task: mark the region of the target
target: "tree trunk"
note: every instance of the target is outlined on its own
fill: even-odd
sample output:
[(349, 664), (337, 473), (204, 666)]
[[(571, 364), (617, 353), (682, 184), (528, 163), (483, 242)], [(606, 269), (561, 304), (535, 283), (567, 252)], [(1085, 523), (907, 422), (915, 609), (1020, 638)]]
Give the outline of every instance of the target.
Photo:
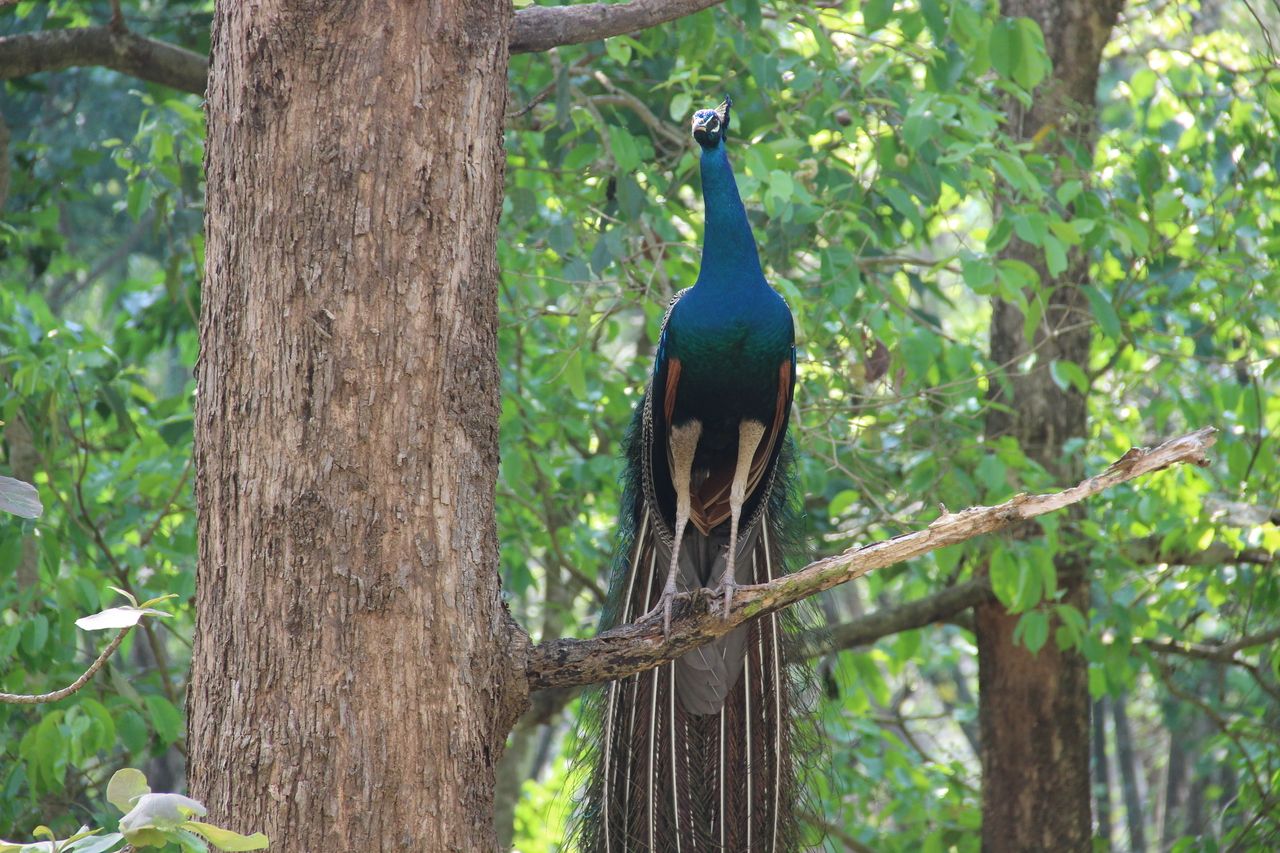
[(1093, 763), (1092, 764), (1096, 822), (1095, 841), (1101, 842), (1104, 849), (1110, 849), (1112, 824), (1109, 767), (1106, 739), (1106, 697), (1100, 697), (1092, 702), (1091, 718)]
[(515, 811), (520, 799), (523, 783), (532, 775), (528, 772), (539, 744), (541, 727), (523, 727), (517, 726), (511, 734), (506, 749), (499, 762), (496, 777), (494, 823), (499, 849), (510, 850), (514, 837)]
[(1139, 765), (1139, 759), (1133, 746), (1132, 735), (1127, 715), (1127, 695), (1121, 694), (1110, 702), (1115, 730), (1115, 738), (1122, 790), (1125, 806), (1126, 823), (1129, 840), (1129, 850), (1141, 851), (1146, 849), (1144, 826), (1144, 811), (1140, 788), (1141, 771)]
[[(1076, 651), (1062, 651), (1051, 641), (1034, 656), (1011, 639), (1018, 617), (996, 602), (976, 607), (975, 620), (979, 654), (980, 718), (983, 771), (983, 850), (1086, 850), (1090, 849), (1089, 712), (1086, 662)], [(1086, 399), (1075, 388), (1061, 389), (1051, 379), (1050, 364), (1059, 358), (1087, 366), (1090, 340), (1089, 305), (1078, 285), (1087, 281), (1088, 260), (1076, 251), (1056, 281), (1048, 273), (1040, 249), (1014, 239), (1003, 255), (1029, 263), (1052, 289), (1035, 334), (1036, 363), (1027, 373), (1009, 369), (1006, 388), (993, 379), (991, 397), (1011, 410), (988, 409), (987, 436), (1014, 435), (1027, 455), (1067, 482), (1080, 474), (1078, 461), (1062, 458), (1065, 441), (1086, 436)], [(1091, 150), (1096, 133), (1095, 96), (1101, 54), (1121, 5), (1118, 0), (1004, 0), (1002, 14), (1033, 19), (1042, 30), (1054, 70), (1036, 92), (1033, 105), (1026, 111), (1011, 101), (1009, 130), (1026, 141), (1040, 134), (1039, 144), (1061, 152), (1067, 134)], [(991, 358), (998, 365), (1020, 364), (1032, 349), (1023, 335), (1023, 315), (1015, 305), (996, 299), (991, 326)], [(1068, 551), (1055, 562), (1062, 601), (1088, 611), (1086, 566)]]
[(1190, 749), (1188, 732), (1172, 729), (1169, 733), (1169, 750), (1165, 774), (1165, 791), (1160, 840), (1160, 849), (1165, 850), (1169, 849), (1177, 839), (1180, 827), (1184, 821), (1184, 805), (1187, 793), (1187, 759)]
[(189, 724), (191, 787), (219, 825), (269, 834), (274, 851), (493, 850), (494, 767), (520, 702), (523, 674), (508, 669), (519, 653), (499, 596), (493, 495), (497, 469), (496, 230), (502, 187), (509, 2), (331, 3), (273, 0), (250, 4), (219, 0), (214, 24), (208, 107), (206, 256), (196, 441), (200, 546)]

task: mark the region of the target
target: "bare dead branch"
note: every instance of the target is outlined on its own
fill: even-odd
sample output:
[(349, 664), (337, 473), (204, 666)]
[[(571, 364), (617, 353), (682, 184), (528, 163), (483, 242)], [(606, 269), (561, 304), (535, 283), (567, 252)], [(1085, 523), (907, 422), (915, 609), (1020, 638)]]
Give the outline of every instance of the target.
[(724, 0), (634, 0), (624, 3), (597, 3), (568, 6), (534, 6), (519, 10), (515, 15), (509, 49), (512, 54), (545, 51), (557, 46), (583, 43), (650, 28), (703, 10), (718, 4)]
[(109, 26), (61, 29), (0, 37), (0, 79), (10, 79), (42, 72), (63, 70), (74, 67), (95, 66), (107, 67), (145, 80), (202, 96), (206, 92), (207, 58), (185, 49)]
[(728, 614), (712, 611), (718, 604), (709, 589), (679, 595), (679, 616), (672, 624), (670, 636), (664, 639), (661, 614), (652, 614), (636, 623), (622, 626), (587, 640), (563, 639), (540, 644), (530, 649), (525, 666), (531, 690), (598, 683), (653, 668), (732, 630), (738, 625), (865, 574), (986, 533), (995, 532), (1076, 503), (1116, 485), (1179, 463), (1207, 464), (1206, 450), (1217, 440), (1211, 426), (1170, 440), (1151, 450), (1133, 448), (1103, 472), (1061, 492), (1036, 495), (1023, 494), (995, 507), (977, 506), (958, 513), (945, 512), (925, 529), (857, 548), (815, 562), (801, 570), (767, 584), (739, 587)]
[(133, 626), (129, 626), (120, 630), (116, 636), (84, 673), (70, 685), (59, 690), (43, 694), (20, 694), (0, 693), (0, 703), (11, 704), (39, 704), (57, 701), (73, 694), (82, 688), (98, 671), (117, 650)]

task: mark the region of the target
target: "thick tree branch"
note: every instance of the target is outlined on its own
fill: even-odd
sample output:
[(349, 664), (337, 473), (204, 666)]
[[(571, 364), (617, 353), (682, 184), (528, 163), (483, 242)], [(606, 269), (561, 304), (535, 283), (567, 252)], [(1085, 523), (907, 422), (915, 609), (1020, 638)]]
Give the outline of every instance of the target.
[(871, 644), (884, 637), (947, 620), (959, 613), (993, 597), (989, 579), (985, 576), (954, 585), (902, 604), (878, 610), (828, 629), (812, 631), (803, 638), (803, 655), (810, 657)]
[(1170, 440), (1151, 450), (1134, 448), (1100, 474), (1062, 492), (1038, 495), (1020, 495), (995, 507), (976, 506), (958, 513), (945, 512), (925, 529), (847, 551), (813, 563), (799, 571), (768, 584), (739, 587), (728, 615), (711, 611), (717, 601), (708, 589), (679, 595), (681, 609), (668, 638), (663, 638), (661, 613), (586, 640), (563, 639), (532, 646), (525, 666), (531, 690), (596, 683), (650, 669), (728, 632), (741, 623), (785, 607), (811, 595), (882, 568), (1064, 508), (1130, 479), (1180, 463), (1207, 464), (1206, 450), (1216, 441), (1214, 428), (1205, 428)]
[(634, 0), (624, 3), (597, 3), (568, 6), (534, 6), (519, 10), (515, 15), (509, 51), (514, 54), (545, 51), (558, 46), (584, 43), (653, 27), (703, 10), (718, 4), (724, 0)]
[[(871, 644), (887, 636), (941, 622), (951, 621), (964, 611), (994, 597), (988, 577), (981, 577), (947, 587), (914, 600), (875, 611), (828, 629), (814, 630), (803, 638), (803, 653), (807, 656), (815, 656)], [(1148, 564), (1161, 563), (1195, 566), (1248, 563), (1267, 565), (1280, 560), (1280, 554), (1257, 548), (1238, 550), (1223, 542), (1215, 542), (1204, 549), (1187, 552), (1161, 551), (1159, 535), (1131, 541), (1121, 547), (1129, 559)], [(1272, 641), (1280, 637), (1280, 627), (1226, 646), (1202, 646), (1152, 642), (1145, 643), (1154, 650), (1233, 663), (1234, 653), (1244, 647)]]
[(1154, 641), (1144, 641), (1144, 645), (1158, 653), (1171, 654), (1230, 664), (1238, 664), (1242, 662), (1234, 656), (1237, 652), (1257, 646), (1271, 644), (1280, 638), (1280, 625), (1259, 633), (1242, 637), (1232, 642), (1212, 645)]
[(155, 83), (203, 96), (206, 87), (207, 61), (203, 56), (176, 46), (105, 26), (101, 27), (63, 29), (0, 37), (0, 79), (10, 79), (48, 71), (57, 71), (80, 66), (103, 66)]
[(1236, 527), (1246, 528), (1260, 526), (1267, 523), (1280, 525), (1280, 508), (1272, 506), (1258, 505), (1229, 500), (1217, 495), (1210, 495), (1205, 500), (1205, 506), (1214, 520)]
[[(38, 73), (87, 66), (102, 66), (181, 91), (204, 96), (208, 69), (207, 58), (186, 49), (124, 31), (122, 19), (114, 18), (109, 26), (53, 30), (0, 37), (0, 79), (12, 79)], [(646, 29), (710, 8), (724, 0), (634, 0), (623, 3), (597, 3), (571, 6), (529, 7), (515, 12), (510, 41), (510, 53), (540, 52), (562, 45), (579, 44)]]
[(1124, 556), (1135, 562), (1149, 564), (1163, 563), (1190, 566), (1202, 566), (1240, 564), (1268, 565), (1276, 561), (1280, 555), (1270, 552), (1263, 548), (1248, 548), (1238, 550), (1225, 542), (1215, 541), (1202, 549), (1187, 551), (1173, 551), (1161, 549), (1162, 537), (1157, 535), (1134, 540), (1122, 546), (1121, 550)]

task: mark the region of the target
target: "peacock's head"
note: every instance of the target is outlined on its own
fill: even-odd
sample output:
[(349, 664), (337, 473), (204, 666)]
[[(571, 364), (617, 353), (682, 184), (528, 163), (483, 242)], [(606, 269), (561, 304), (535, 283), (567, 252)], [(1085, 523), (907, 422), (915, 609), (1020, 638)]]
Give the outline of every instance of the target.
[(731, 100), (726, 94), (724, 102), (715, 109), (705, 109), (697, 111), (694, 115), (692, 121), (692, 132), (694, 138), (702, 148), (709, 150), (716, 148), (726, 136), (729, 128)]

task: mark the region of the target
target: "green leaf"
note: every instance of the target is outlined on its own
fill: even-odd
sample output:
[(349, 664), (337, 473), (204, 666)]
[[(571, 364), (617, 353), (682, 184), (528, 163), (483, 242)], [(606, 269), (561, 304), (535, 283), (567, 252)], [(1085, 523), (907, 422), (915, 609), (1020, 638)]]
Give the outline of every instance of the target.
[[(561, 163), (564, 169), (571, 172), (581, 172), (588, 166), (593, 164), (599, 159), (601, 151), (600, 146), (592, 142), (580, 140), (566, 152)], [(567, 227), (572, 227), (567, 223), (562, 223)]]
[(127, 194), (126, 210), (130, 218), (136, 221), (140, 219), (142, 212), (150, 203), (152, 186), (150, 182), (136, 177), (130, 185)]
[(1105, 669), (1101, 666), (1095, 664), (1089, 666), (1088, 673), (1088, 687), (1091, 698), (1097, 699), (1107, 694), (1108, 690), (1108, 682)]
[(686, 92), (681, 92), (672, 97), (669, 107), (669, 114), (671, 119), (676, 122), (683, 123), (689, 121), (692, 114), (692, 98), (690, 94)]
[(932, 35), (935, 43), (941, 44), (945, 41), (949, 30), (948, 18), (944, 10), (941, 0), (921, 0), (920, 5), (921, 12)]
[(987, 500), (991, 500), (993, 495), (1002, 495), (1008, 492), (1009, 488), (1007, 477), (1007, 469), (1003, 462), (994, 454), (986, 454), (974, 472), (981, 483), (986, 487)]
[(1081, 394), (1088, 394), (1089, 380), (1081, 367), (1073, 362), (1064, 360), (1053, 360), (1050, 365), (1050, 373), (1055, 384), (1062, 390), (1072, 387)]
[(1016, 600), (1018, 589), (1018, 565), (1010, 551), (1002, 546), (997, 546), (992, 552), (989, 563), (989, 574), (994, 594), (1007, 608), (1012, 607)]
[(783, 202), (790, 201), (795, 192), (794, 180), (790, 174), (781, 170), (770, 171), (769, 192)]
[[(66, 847), (60, 849), (59, 853), (106, 853), (116, 849), (117, 845), (124, 840), (121, 833), (116, 832), (100, 836), (96, 835), (81, 839)], [(101, 830), (94, 830), (95, 834)]]
[(1119, 340), (1122, 334), (1120, 320), (1109, 299), (1095, 285), (1083, 285), (1082, 288), (1091, 307), (1093, 314), (1105, 335), (1114, 340)]
[(1045, 254), (1047, 269), (1051, 277), (1057, 278), (1067, 269), (1067, 256), (1064, 244), (1055, 236), (1051, 234), (1044, 234), (1043, 239), (1043, 246)]
[(1018, 39), (1021, 45), (1013, 75), (1015, 80), (1026, 90), (1031, 91), (1047, 76), (1051, 69), (1045, 48), (1042, 32), (1037, 24), (1029, 18), (1021, 17), (1014, 21)]
[(866, 0), (862, 7), (862, 12), (865, 29), (868, 34), (873, 33), (882, 28), (888, 21), (894, 7), (894, 0)]
[(605, 40), (606, 52), (611, 59), (621, 65), (626, 65), (631, 61), (632, 51), (631, 45), (626, 40), (618, 38), (609, 38)]
[(1069, 180), (1062, 183), (1057, 189), (1055, 193), (1057, 199), (1064, 207), (1070, 204), (1082, 192), (1083, 186), (1081, 180)]
[(114, 721), (108, 709), (100, 702), (90, 697), (84, 697), (79, 700), (79, 705), (89, 718), (91, 722), (92, 736), (86, 738), (85, 743), (87, 749), (91, 751), (109, 750), (115, 745), (116, 733)]
[(260, 832), (247, 836), (209, 824), (196, 821), (188, 821), (183, 826), (203, 836), (214, 846), (221, 850), (228, 851), (247, 851), (265, 849), (269, 842), (267, 836)]
[(208, 853), (210, 848), (206, 840), (188, 829), (184, 827), (171, 831), (171, 835), (185, 853)]
[(142, 718), (136, 711), (126, 710), (118, 717), (117, 726), (119, 736), (125, 748), (134, 753), (139, 753), (146, 748), (150, 740), (150, 732)]
[(848, 489), (838, 492), (829, 504), (828, 513), (831, 518), (839, 518), (845, 515), (848, 511), (856, 503), (859, 498), (859, 493), (853, 490)]
[(29, 655), (35, 655), (44, 647), (49, 635), (49, 623), (47, 617), (42, 614), (36, 614), (28, 619), (25, 625), (21, 644), (24, 651)]
[(994, 24), (989, 37), (988, 50), (991, 64), (1001, 76), (1012, 79), (1021, 60), (1022, 38), (1015, 21), (1003, 17)]
[(1048, 637), (1049, 621), (1047, 616), (1042, 610), (1032, 610), (1022, 615), (1015, 631), (1015, 640), (1019, 634), (1021, 641), (1029, 651), (1035, 654), (1044, 646)]
[(1002, 18), (993, 26), (988, 44), (989, 55), (992, 65), (1001, 76), (1012, 80), (1027, 91), (1034, 89), (1050, 72), (1050, 64), (1044, 48), (1043, 35), (1036, 23), (1027, 17), (1014, 19)]
[(996, 271), (989, 261), (985, 259), (970, 259), (966, 258), (961, 260), (962, 276), (967, 286), (977, 295), (988, 296), (995, 292)]
[(1013, 604), (1009, 609), (1013, 612), (1022, 612), (1038, 604), (1042, 600), (1043, 586), (1043, 575), (1041, 565), (1023, 548), (1018, 556), (1017, 585)]
[(180, 713), (165, 697), (153, 694), (146, 696), (145, 703), (153, 728), (157, 734), (165, 744), (177, 742), (181, 737), (183, 732), (183, 721)]
[(114, 773), (108, 783), (106, 794), (107, 800), (124, 814), (134, 809), (136, 799), (151, 792), (144, 773), (134, 768), (124, 768)]
[(635, 137), (620, 127), (610, 127), (609, 132), (611, 147), (611, 152), (619, 169), (624, 172), (632, 172), (640, 165), (642, 157), (642, 149)]

